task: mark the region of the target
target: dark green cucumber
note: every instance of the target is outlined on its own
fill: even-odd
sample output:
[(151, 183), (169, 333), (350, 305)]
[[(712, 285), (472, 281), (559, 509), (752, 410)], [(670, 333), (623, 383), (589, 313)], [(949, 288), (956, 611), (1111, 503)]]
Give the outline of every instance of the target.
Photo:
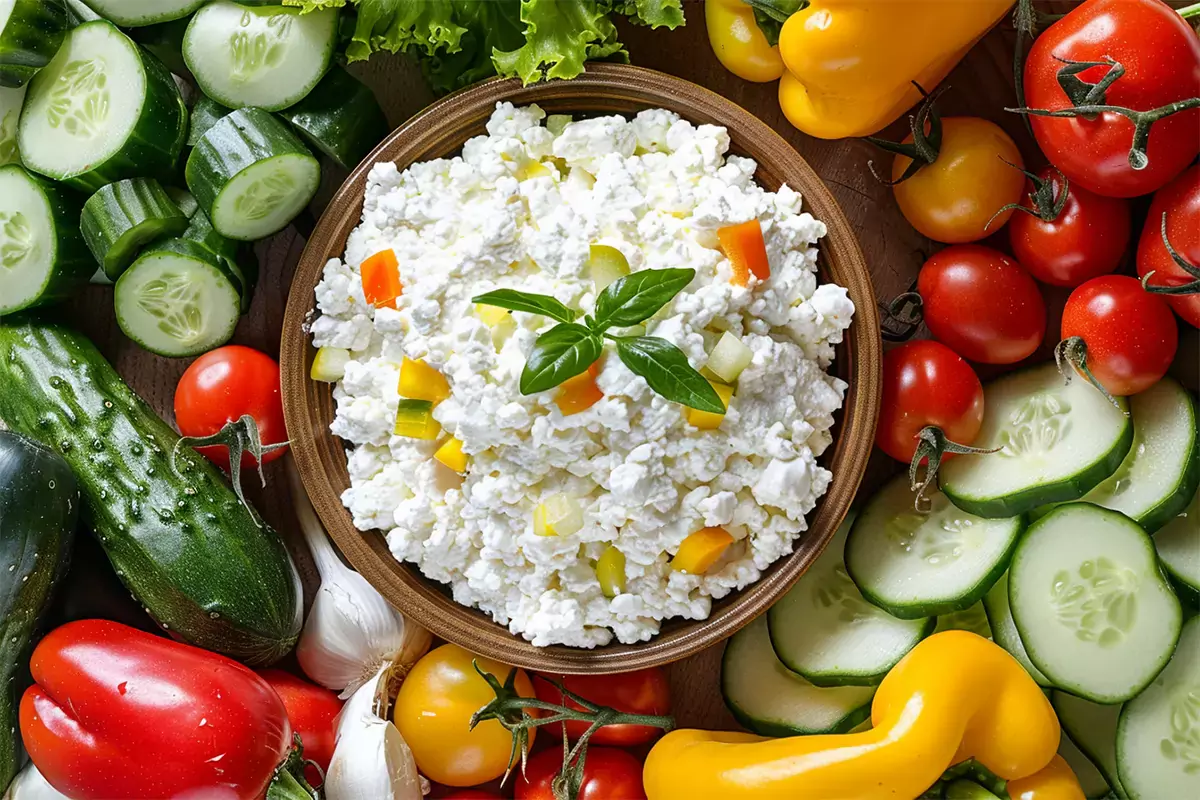
[(0, 167), (12, 163), (21, 163), (19, 150), (18, 135), (18, 127), (27, 87), (15, 88), (6, 88), (0, 87)]
[(68, 20), (71, 27), (77, 26), (86, 22), (94, 21), (103, 18), (93, 10), (82, 0), (65, 0), (65, 4), (68, 12)]
[(192, 76), (182, 56), (183, 38), (188, 22), (187, 18), (170, 21), (131, 29), (130, 34), (133, 39), (158, 58), (174, 74), (186, 77)]
[(55, 452), (23, 436), (0, 429), (0, 787), (7, 787), (18, 769), (21, 743), (17, 731), (17, 710), (32, 645), (54, 587), (68, 567), (80, 499), (75, 477), (66, 462)]
[(262, 109), (246, 108), (234, 112), (215, 123), (198, 142), (188, 159), (185, 173), (188, 187), (219, 233), (231, 239), (251, 241), (267, 237), (283, 229), (303, 210), (317, 190), (320, 179), (320, 164), (287, 125)]
[(143, 246), (157, 238), (177, 236), (188, 227), (188, 219), (156, 180), (143, 178), (136, 178), (117, 182), (101, 188), (84, 204), (80, 227), (89, 248), (109, 279), (115, 281), (137, 256)]
[(61, 45), (69, 24), (68, 11), (62, 0), (0, 0), (0, 86), (11, 88), (21, 87), (33, 78), (35, 74), (49, 63)]
[(19, 142), (23, 160), (30, 169), (84, 191), (94, 191), (111, 182), (132, 177), (170, 178), (175, 172), (186, 136), (187, 110), (176, 81), (162, 63), (107, 21), (100, 20), (82, 24), (71, 31), (51, 63), (31, 82), (20, 123)]
[(232, 109), (226, 107), (206, 96), (202, 95), (191, 112), (188, 137), (186, 143), (188, 147), (195, 147), (209, 130), (220, 120), (232, 113)]
[(198, 204), (193, 196), (187, 190), (178, 188), (173, 186), (167, 186), (163, 188), (167, 194), (185, 216), (190, 220), (194, 217), (198, 209)]
[(84, 513), (122, 581), (164, 629), (193, 645), (223, 653), (255, 665), (271, 663), (290, 651), (301, 626), (301, 593), (297, 571), (279, 536), (240, 502), (216, 467), (192, 450), (182, 450), (173, 464), (172, 454), (179, 437), (125, 383), (86, 337), (62, 326), (10, 318), (0, 322), (0, 416), (11, 429), (36, 436), (61, 453), (74, 470), (82, 488)]
[(386, 116), (371, 90), (341, 67), (334, 66), (314, 89), (300, 102), (278, 113), (296, 127), (304, 139), (340, 166), (349, 170), (355, 168), (386, 136), (390, 129)]
[(196, 242), (223, 260), (236, 279), (236, 283), (241, 299), (241, 312), (245, 315), (249, 310), (258, 279), (259, 269), (257, 258), (249, 245), (226, 238), (216, 232), (206, 214), (202, 211), (197, 210), (181, 238)]

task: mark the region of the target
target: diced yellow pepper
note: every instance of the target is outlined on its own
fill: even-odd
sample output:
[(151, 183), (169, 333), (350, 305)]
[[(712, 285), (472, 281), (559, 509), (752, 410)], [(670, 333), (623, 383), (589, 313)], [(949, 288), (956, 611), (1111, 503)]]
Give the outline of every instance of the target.
[(522, 181), (540, 177), (551, 177), (555, 175), (557, 170), (539, 161), (533, 161), (518, 170), (517, 178)]
[[(687, 422), (697, 428), (704, 430), (718, 429), (725, 415), (688, 408), (687, 413)], [(734, 391), (733, 387), (710, 380), (709, 382), (717, 393), (726, 409), (729, 407)]]
[(443, 443), (435, 453), (434, 458), (447, 467), (457, 473), (463, 473), (467, 470), (468, 456), (463, 451), (463, 443), (455, 437), (451, 437)]
[(475, 312), (479, 319), (491, 328), (491, 336), (495, 349), (500, 350), (509, 337), (516, 331), (517, 325), (510, 312), (502, 308), (478, 303), (475, 307)]
[(351, 358), (351, 353), (345, 349), (329, 347), (322, 347), (317, 351), (311, 367), (310, 376), (313, 380), (332, 383), (341, 380), (344, 376), (345, 366)]
[(548, 536), (571, 535), (583, 527), (583, 513), (577, 501), (568, 495), (560, 493), (547, 498), (534, 509), (534, 533), (540, 536)]
[(441, 426), (433, 417), (433, 402), (426, 400), (401, 399), (398, 405), (397, 416), (393, 435), (426, 440), (437, 439), (441, 432)]
[(602, 291), (617, 280), (630, 274), (630, 267), (626, 256), (618, 249), (609, 245), (591, 244), (589, 251), (589, 271), (597, 292)]
[(614, 545), (609, 545), (597, 561), (595, 571), (604, 596), (611, 598), (623, 593), (625, 589), (625, 555)]
[(572, 415), (586, 410), (604, 397), (603, 393), (596, 384), (595, 377), (599, 371), (598, 361), (583, 373), (566, 380), (560, 385), (554, 401), (564, 416)]
[(414, 360), (404, 356), (401, 368), (398, 389), (399, 394), (403, 397), (429, 401), (435, 405), (449, 397), (451, 392), (448, 382), (442, 374), (421, 360)]
[(717, 562), (734, 541), (734, 537), (721, 527), (707, 527), (694, 532), (684, 539), (670, 565), (672, 570), (693, 574), (703, 574)]

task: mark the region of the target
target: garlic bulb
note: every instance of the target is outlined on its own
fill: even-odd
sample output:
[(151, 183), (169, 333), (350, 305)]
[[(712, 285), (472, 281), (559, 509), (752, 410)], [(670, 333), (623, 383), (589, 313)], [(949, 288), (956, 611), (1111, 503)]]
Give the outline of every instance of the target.
[(66, 796), (57, 791), (45, 778), (31, 762), (13, 779), (3, 796), (3, 800), (69, 800)]
[(339, 718), (336, 747), (322, 789), (326, 800), (421, 800), (424, 790), (412, 752), (394, 724), (387, 719), (388, 683), (393, 673), (394, 667), (384, 666), (353, 694), (343, 709)]
[(289, 462), (288, 475), (301, 529), (311, 550), (322, 581), (295, 651), (301, 668), (308, 677), (327, 688), (341, 693), (343, 699), (349, 697), (388, 664), (406, 669), (428, 651), (432, 640), (429, 632), (404, 618), (361, 575), (344, 565), (327, 539), (327, 535), (307, 497), (294, 464)]

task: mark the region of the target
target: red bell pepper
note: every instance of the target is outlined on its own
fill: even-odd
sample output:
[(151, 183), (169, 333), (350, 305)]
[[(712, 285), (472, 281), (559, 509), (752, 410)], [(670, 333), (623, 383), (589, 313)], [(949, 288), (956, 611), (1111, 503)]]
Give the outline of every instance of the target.
[(279, 669), (266, 669), (258, 672), (259, 676), (273, 688), (283, 702), (292, 728), (301, 741), (305, 760), (313, 762), (305, 767), (305, 779), (314, 786), (322, 782), (324, 773), (328, 770), (335, 748), (338, 717), (344, 704), (334, 692)]
[(30, 665), (34, 683), (22, 697), (19, 715), (23, 742), (36, 767), (57, 790), (77, 800), (143, 800), (169, 798), (219, 798), (223, 800), (261, 800), (270, 788), (269, 798), (312, 798), (302, 779), (285, 706), (271, 687), (246, 667), (223, 656), (105, 620), (86, 620), (69, 623), (49, 633), (34, 650)]

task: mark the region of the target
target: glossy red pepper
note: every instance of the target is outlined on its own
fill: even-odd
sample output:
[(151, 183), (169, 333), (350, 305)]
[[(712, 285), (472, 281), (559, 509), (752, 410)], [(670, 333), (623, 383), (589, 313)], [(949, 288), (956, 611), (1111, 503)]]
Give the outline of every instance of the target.
[(20, 708), (20, 729), (25, 746), (36, 767), (57, 790), (77, 800), (204, 798), (211, 800), (261, 800), (270, 786), (273, 798), (307, 798), (302, 782), (281, 766), (290, 760), (293, 738), (284, 704), (270, 686), (246, 667), (226, 657), (108, 621), (86, 620), (66, 624), (49, 633), (34, 650), (30, 665), (34, 683), (23, 696)]

